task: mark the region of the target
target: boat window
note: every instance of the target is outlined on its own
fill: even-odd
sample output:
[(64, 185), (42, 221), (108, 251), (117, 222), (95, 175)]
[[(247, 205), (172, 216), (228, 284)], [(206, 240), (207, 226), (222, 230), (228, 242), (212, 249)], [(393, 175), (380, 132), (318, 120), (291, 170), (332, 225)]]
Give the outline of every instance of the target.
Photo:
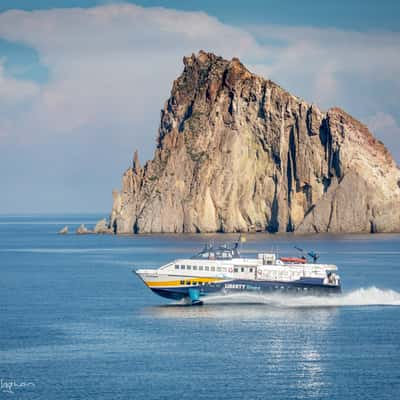
[(192, 284), (193, 285), (197, 285), (197, 282), (193, 281)]
[(203, 266), (199, 266), (199, 270), (202, 271), (203, 270)]
[(181, 269), (185, 269), (185, 265), (181, 265), (180, 267)]
[(215, 271), (215, 267), (213, 265), (211, 268), (211, 271)]
[(245, 270), (242, 266), (241, 271), (242, 272), (246, 271)]
[(186, 285), (190, 285), (192, 283), (190, 281), (186, 281)]
[(183, 280), (181, 280), (180, 283), (182, 285), (184, 285), (185, 281)]
[(238, 268), (236, 266), (234, 269), (234, 272), (238, 272)]
[(175, 269), (179, 269), (179, 265), (175, 265)]
[(197, 270), (197, 266), (193, 266), (193, 270)]
[(205, 271), (209, 271), (209, 266), (205, 266)]
[(217, 271), (220, 272), (221, 272), (221, 267), (217, 267)]
[(223, 267), (222, 270), (224, 272), (228, 271), (227, 270), (226, 267)]
[(190, 270), (191, 268), (191, 266), (189, 265), (187, 265), (187, 269)]
[(253, 272), (253, 268), (250, 268), (249, 271), (250, 273)]

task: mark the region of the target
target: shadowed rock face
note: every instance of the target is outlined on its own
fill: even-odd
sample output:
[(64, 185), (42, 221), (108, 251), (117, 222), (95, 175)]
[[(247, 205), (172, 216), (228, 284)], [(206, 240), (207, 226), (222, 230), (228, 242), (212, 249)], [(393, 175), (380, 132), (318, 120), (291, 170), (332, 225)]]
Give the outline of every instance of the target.
[(260, 231), (279, 232), (292, 231), (303, 232), (385, 232), (400, 231), (400, 172), (385, 146), (373, 137), (366, 127), (337, 107), (325, 113), (287, 92), (274, 83), (252, 74), (236, 59), (228, 61), (209, 53), (200, 51), (198, 55), (184, 58), (184, 72), (174, 82), (170, 97), (163, 108), (154, 158), (141, 167), (136, 152), (132, 167), (124, 173), (121, 192), (113, 192), (114, 202), (111, 217), (111, 227), (118, 233), (171, 232), (215, 232)]

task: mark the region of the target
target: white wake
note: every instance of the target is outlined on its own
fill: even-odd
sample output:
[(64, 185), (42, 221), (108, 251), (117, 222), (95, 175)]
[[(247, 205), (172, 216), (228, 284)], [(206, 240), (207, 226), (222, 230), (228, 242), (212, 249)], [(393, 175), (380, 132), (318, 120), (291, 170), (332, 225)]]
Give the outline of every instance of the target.
[(305, 296), (281, 294), (256, 294), (248, 293), (226, 294), (208, 296), (202, 299), (205, 304), (237, 304), (244, 303), (265, 304), (278, 307), (338, 307), (361, 306), (400, 306), (400, 292), (388, 289), (380, 289), (373, 286), (368, 288), (362, 288), (338, 295), (324, 296)]

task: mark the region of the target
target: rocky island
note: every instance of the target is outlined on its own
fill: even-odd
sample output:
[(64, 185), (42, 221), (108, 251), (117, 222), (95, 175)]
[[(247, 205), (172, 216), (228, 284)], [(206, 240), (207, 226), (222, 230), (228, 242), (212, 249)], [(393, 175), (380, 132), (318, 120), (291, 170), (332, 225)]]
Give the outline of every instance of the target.
[(184, 71), (174, 82), (170, 97), (163, 107), (154, 158), (141, 167), (136, 153), (131, 167), (123, 174), (122, 191), (113, 191), (113, 204), (109, 228), (116, 233), (185, 232), (244, 232), (255, 231), (312, 233), (317, 232), (400, 232), (400, 171), (384, 144), (375, 138), (364, 125), (339, 108), (332, 108), (325, 112), (286, 91), (273, 82), (251, 73), (236, 57), (229, 61), (210, 53), (201, 51), (196, 55), (184, 58)]

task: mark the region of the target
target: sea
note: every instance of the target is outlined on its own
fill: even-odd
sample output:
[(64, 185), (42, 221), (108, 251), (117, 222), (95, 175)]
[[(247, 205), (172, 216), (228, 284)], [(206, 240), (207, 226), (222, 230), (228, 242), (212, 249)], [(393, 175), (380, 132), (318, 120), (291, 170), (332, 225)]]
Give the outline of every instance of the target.
[(355, 400), (400, 399), (400, 234), (352, 235), (290, 235), (248, 234), (241, 253), (248, 255), (273, 249), (284, 255), (296, 255), (295, 246), (319, 252), (321, 262), (338, 264), (344, 293), (337, 297), (287, 297), (279, 295), (249, 295), (211, 296), (203, 306), (190, 307), (156, 296), (132, 273), (134, 269), (158, 266), (176, 258), (190, 256), (209, 242), (222, 243), (237, 239), (237, 235), (218, 234), (214, 235), (135, 235), (129, 236), (56, 234), (66, 224), (72, 233), (81, 222), (92, 226), (101, 215), (0, 216), (0, 399), (43, 399), (47, 400), (100, 399), (189, 399), (348, 399)]

